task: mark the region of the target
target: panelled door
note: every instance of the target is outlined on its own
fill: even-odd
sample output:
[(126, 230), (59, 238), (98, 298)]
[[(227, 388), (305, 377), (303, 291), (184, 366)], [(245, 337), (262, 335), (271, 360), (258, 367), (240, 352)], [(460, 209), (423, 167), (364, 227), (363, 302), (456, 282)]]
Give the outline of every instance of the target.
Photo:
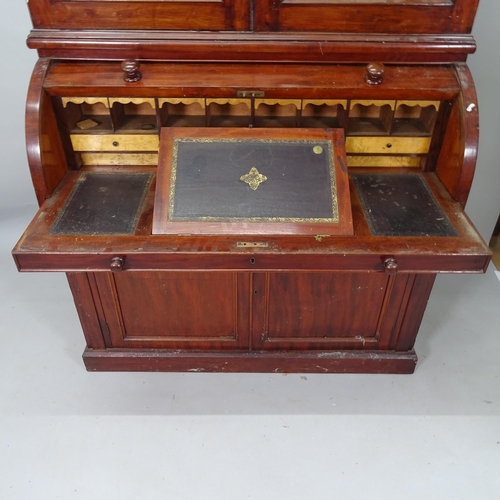
[(94, 274), (106, 326), (110, 347), (169, 349), (231, 349), (248, 348), (249, 323), (250, 313), (250, 273), (211, 272), (184, 272), (146, 271), (144, 272), (102, 273)]
[(392, 33), (396, 34), (443, 33), (469, 33), (471, 29), (477, 7), (478, 0), (413, 0), (409, 1), (403, 0), (382, 1), (378, 0), (256, 0), (256, 31), (308, 31), (350, 33)]
[(35, 28), (50, 29), (109, 30), (206, 30), (213, 31), (236, 30), (247, 30), (250, 26), (250, 0), (98, 0), (29, 0), (28, 3)]
[(411, 34), (466, 33), (470, 32), (479, 0), (315, 0), (232, 0), (29, 0), (28, 3), (35, 28), (50, 29), (111, 30), (140, 30), (267, 31), (309, 31), (343, 33), (378, 33)]

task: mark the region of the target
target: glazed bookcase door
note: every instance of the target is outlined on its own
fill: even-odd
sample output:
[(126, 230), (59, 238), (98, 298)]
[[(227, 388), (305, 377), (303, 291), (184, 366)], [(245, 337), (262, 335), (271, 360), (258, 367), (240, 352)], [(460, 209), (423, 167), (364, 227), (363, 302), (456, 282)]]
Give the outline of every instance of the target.
[(249, 0), (205, 0), (199, 1), (177, 0), (29, 0), (28, 4), (35, 28), (52, 29), (134, 30), (207, 30), (211, 31), (248, 29), (250, 16)]
[(405, 34), (470, 33), (478, 2), (478, 0), (396, 0), (392, 1), (364, 0), (256, 0), (256, 29), (260, 31), (304, 31), (362, 33), (384, 33)]

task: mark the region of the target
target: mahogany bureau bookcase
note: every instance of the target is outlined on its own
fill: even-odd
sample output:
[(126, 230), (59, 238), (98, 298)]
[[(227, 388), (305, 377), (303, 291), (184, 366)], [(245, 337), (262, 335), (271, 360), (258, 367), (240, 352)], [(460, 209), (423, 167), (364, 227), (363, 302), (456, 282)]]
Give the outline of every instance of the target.
[(29, 164), (40, 209), (12, 253), (20, 271), (57, 271), (66, 272), (87, 343), (83, 358), (88, 370), (413, 373), (416, 363), (415, 340), (437, 273), (484, 273), (491, 253), (463, 211), (475, 170), (478, 139), (478, 102), (466, 59), (476, 46), (470, 34), (479, 0), (28, 0), (33, 26), (27, 44), (40, 54), (29, 87), (26, 116), (26, 136)]

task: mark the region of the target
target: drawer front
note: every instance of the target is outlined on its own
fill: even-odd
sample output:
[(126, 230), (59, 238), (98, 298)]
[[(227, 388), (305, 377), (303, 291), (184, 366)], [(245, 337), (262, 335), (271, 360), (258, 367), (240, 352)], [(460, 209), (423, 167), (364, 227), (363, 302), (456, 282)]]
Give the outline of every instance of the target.
[(429, 150), (431, 139), (430, 137), (404, 137), (382, 136), (351, 136), (346, 138), (346, 154), (427, 154)]
[(420, 156), (392, 156), (386, 155), (382, 156), (366, 155), (349, 155), (347, 158), (347, 163), (348, 167), (393, 167), (397, 168), (406, 167), (419, 167), (422, 159)]
[(149, 152), (145, 153), (113, 153), (107, 152), (103, 153), (97, 152), (86, 152), (81, 154), (82, 161), (84, 165), (91, 165), (98, 166), (102, 165), (109, 166), (127, 166), (131, 165), (138, 166), (156, 166), (158, 163), (158, 154)]
[(158, 151), (159, 145), (159, 139), (157, 135), (123, 134), (96, 135), (86, 134), (71, 134), (71, 140), (74, 151)]

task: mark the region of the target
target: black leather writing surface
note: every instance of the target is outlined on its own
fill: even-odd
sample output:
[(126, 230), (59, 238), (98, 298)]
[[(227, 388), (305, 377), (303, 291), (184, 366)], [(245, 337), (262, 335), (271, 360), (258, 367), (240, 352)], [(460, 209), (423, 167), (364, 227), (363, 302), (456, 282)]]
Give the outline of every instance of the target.
[(367, 221), (371, 232), (375, 236), (456, 236), (457, 234), (444, 212), (422, 178), (419, 174), (363, 174), (350, 175), (354, 183)]
[(134, 233), (147, 191), (154, 175), (150, 173), (107, 173), (87, 172), (82, 175), (74, 187), (62, 210), (48, 233), (58, 235), (125, 235)]
[(337, 195), (331, 141), (318, 140), (240, 139), (183, 139), (175, 139), (170, 188), (169, 221), (203, 221), (338, 222)]

